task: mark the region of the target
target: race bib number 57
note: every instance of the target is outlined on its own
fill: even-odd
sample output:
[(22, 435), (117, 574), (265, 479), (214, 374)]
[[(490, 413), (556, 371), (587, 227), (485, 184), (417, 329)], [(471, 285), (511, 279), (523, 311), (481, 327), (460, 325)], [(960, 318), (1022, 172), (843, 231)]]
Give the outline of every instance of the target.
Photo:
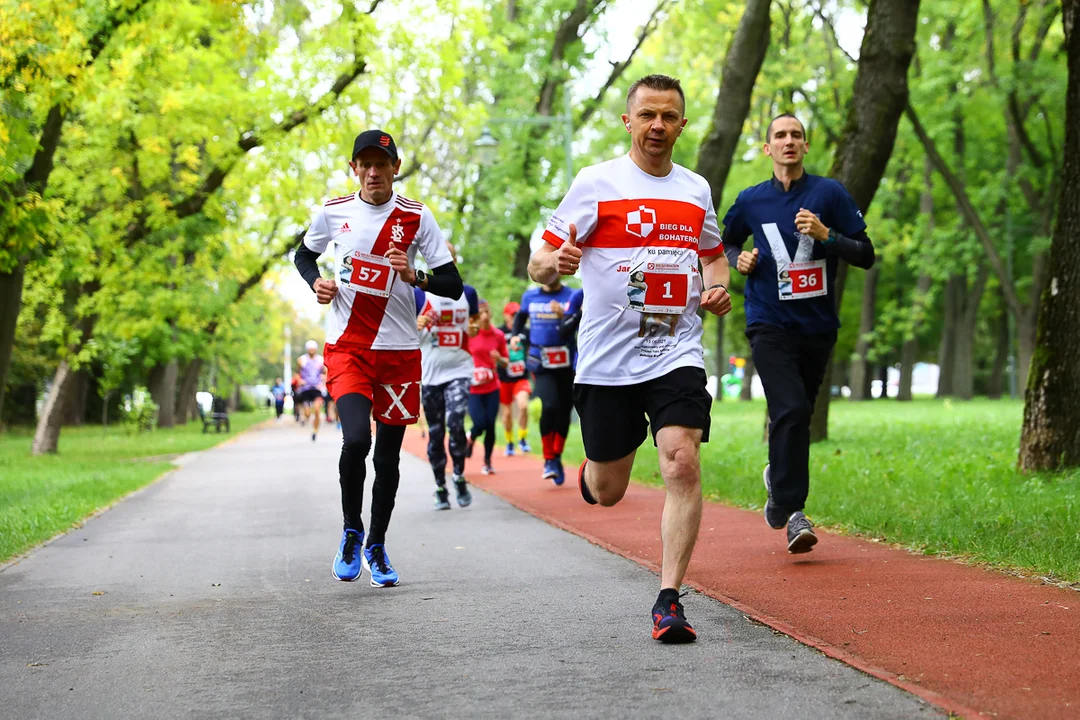
[(344, 286), (361, 293), (383, 297), (389, 297), (394, 276), (389, 260), (383, 257), (354, 250), (345, 252), (341, 259), (341, 265), (339, 271), (339, 282)]

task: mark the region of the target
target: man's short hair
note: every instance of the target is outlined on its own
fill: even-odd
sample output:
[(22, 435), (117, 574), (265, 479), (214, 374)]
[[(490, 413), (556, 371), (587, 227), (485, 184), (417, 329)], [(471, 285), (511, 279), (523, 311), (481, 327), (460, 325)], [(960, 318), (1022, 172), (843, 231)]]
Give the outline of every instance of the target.
[(669, 76), (658, 74), (654, 74), (643, 77), (632, 84), (627, 93), (626, 103), (627, 113), (629, 114), (631, 102), (636, 92), (639, 87), (646, 87), (653, 90), (662, 91), (675, 90), (679, 94), (682, 105), (682, 112), (685, 116), (685, 96), (679, 80)]
[(771, 142), (771, 133), (773, 125), (777, 120), (784, 118), (792, 118), (798, 122), (802, 131), (804, 141), (806, 138), (806, 134), (805, 127), (800, 119), (790, 113), (782, 113), (772, 119), (767, 127), (766, 134), (766, 143)]

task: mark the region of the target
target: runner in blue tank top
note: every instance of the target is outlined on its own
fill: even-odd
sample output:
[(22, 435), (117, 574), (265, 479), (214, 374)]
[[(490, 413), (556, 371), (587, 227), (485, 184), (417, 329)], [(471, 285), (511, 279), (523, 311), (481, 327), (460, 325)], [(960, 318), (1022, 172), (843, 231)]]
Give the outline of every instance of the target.
[(526, 364), (534, 379), (534, 396), (541, 398), (542, 410), (540, 420), (543, 454), (545, 459), (543, 477), (557, 485), (563, 485), (564, 475), (561, 456), (569, 430), (577, 343), (563, 332), (563, 321), (568, 312), (574, 289), (565, 286), (557, 279), (553, 284), (528, 289), (522, 296), (520, 309), (515, 319), (511, 344), (511, 351), (520, 345), (528, 327), (527, 337), (529, 345)]

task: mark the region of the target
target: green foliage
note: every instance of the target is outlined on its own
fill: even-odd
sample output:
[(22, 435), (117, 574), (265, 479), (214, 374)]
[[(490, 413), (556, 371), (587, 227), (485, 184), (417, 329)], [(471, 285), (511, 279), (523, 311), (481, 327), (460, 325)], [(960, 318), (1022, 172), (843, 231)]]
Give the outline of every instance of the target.
[(143, 387), (136, 387), (129, 398), (125, 399), (124, 414), (124, 423), (130, 432), (136, 434), (154, 430), (157, 420), (158, 406), (152, 399), (148, 390)]

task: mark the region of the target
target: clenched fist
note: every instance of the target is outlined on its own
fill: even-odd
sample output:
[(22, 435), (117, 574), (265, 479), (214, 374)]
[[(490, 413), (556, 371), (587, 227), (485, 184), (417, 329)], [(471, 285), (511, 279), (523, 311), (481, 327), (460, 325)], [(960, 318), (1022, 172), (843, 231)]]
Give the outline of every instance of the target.
[(330, 304), (338, 292), (338, 288), (337, 284), (334, 280), (319, 278), (314, 282), (312, 287), (316, 294), (318, 304)]
[(731, 298), (725, 288), (717, 287), (705, 291), (702, 295), (700, 304), (702, 309), (715, 315), (720, 316), (727, 314), (732, 308)]
[(749, 275), (755, 268), (758, 262), (759, 250), (755, 248), (750, 252), (742, 251), (737, 260), (737, 270), (744, 275)]

